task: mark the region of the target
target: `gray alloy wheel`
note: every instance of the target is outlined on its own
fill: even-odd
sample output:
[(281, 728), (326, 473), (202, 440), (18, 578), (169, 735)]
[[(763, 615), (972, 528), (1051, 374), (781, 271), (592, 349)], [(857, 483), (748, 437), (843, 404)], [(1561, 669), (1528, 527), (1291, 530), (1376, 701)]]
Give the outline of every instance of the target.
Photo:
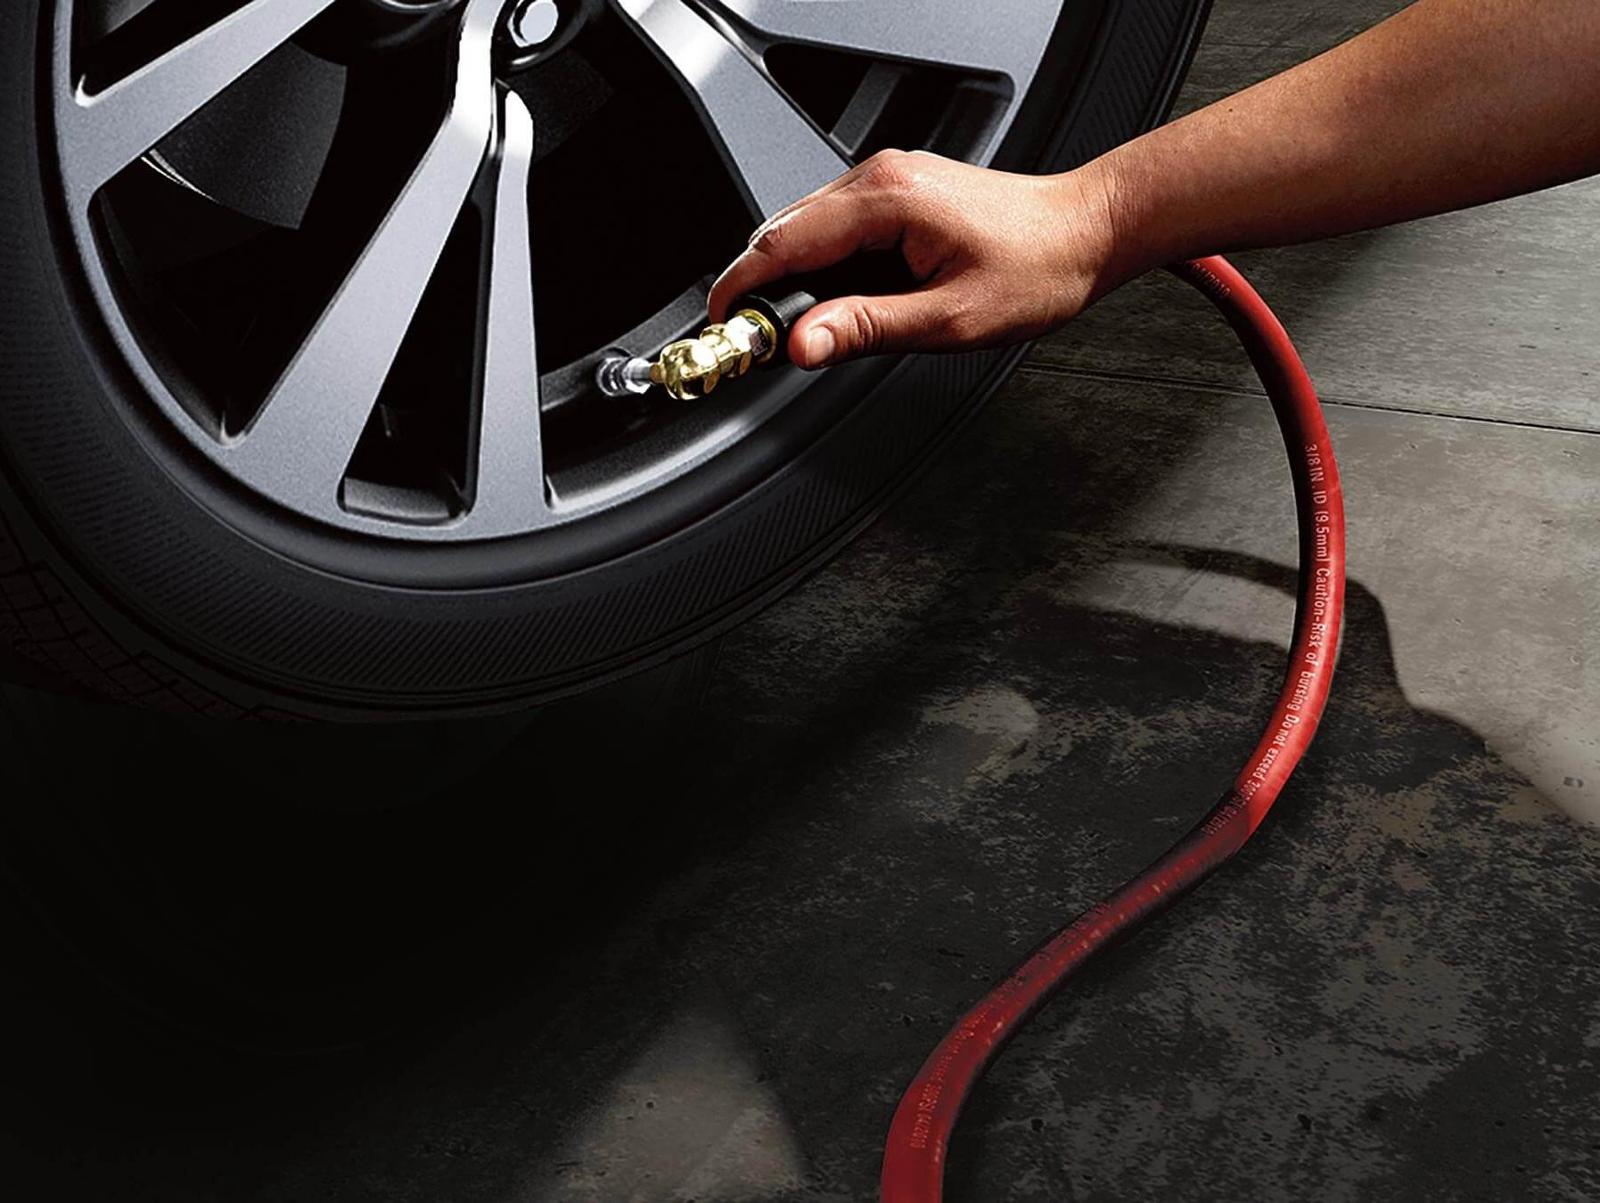
[(1206, 6), (1201, 1), (729, 0), (21, 0), (0, 41), (10, 77), (2, 151), (19, 167), (0, 195), (1, 214), (24, 238), (5, 253), (15, 295), (0, 320), (0, 434), (5, 480), (0, 631), (23, 662), (102, 694), (184, 710), (346, 717), (455, 713), (521, 705), (592, 685), (678, 653), (746, 615), (836, 550), (934, 452), (1011, 365), (1008, 355), (867, 365), (816, 376), (777, 371), (698, 408), (601, 398), (591, 383), (598, 359), (619, 346), (646, 352), (697, 323), (709, 280), (758, 220), (880, 148), (921, 146), (979, 163), (1031, 169), (1081, 160), (1159, 120), (1185, 67)]

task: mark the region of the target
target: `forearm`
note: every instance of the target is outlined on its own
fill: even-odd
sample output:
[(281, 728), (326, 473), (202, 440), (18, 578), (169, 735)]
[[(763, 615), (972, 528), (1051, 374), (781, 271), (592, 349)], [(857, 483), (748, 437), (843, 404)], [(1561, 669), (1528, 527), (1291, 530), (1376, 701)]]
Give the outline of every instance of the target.
[(1410, 8), (1331, 52), (1129, 143), (1074, 175), (1073, 192), (1088, 188), (1107, 198), (1115, 247), (1106, 287), (1163, 263), (1208, 253), (1310, 240), (1486, 202), (1600, 172), (1600, 0), (1421, 0)]
[(1600, 171), (1600, 0), (1421, 0), (1383, 24), (1319, 58), (1126, 144), (1080, 169), (1052, 177), (1010, 175), (919, 153), (882, 152), (770, 220), (715, 285), (709, 307), (718, 318), (734, 298), (772, 280), (829, 266), (863, 250), (896, 247), (922, 286), (899, 295), (837, 298), (820, 304), (795, 325), (788, 348), (792, 361), (809, 368), (884, 351), (954, 350), (1016, 342), (1068, 321), (1095, 298), (1155, 266), (1219, 252), (1313, 239), (1466, 207)]

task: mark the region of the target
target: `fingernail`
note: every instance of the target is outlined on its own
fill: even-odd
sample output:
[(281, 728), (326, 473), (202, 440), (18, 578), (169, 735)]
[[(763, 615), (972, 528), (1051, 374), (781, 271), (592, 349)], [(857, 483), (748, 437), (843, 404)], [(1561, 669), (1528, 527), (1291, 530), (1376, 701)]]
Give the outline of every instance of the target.
[(813, 366), (824, 366), (834, 355), (836, 347), (836, 340), (833, 332), (825, 326), (815, 326), (806, 336), (804, 347), (808, 363)]

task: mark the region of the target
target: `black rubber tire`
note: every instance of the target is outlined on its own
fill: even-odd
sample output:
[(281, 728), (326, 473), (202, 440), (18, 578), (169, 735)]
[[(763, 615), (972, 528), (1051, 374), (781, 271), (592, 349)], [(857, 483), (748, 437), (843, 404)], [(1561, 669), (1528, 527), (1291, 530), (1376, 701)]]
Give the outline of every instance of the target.
[[(0, 34), (0, 153), (9, 167), (0, 195), (0, 276), (7, 286), (0, 324), (0, 643), (30, 669), (111, 699), (212, 716), (363, 718), (459, 714), (517, 707), (582, 689), (674, 656), (740, 621), (837, 552), (950, 437), (1016, 364), (1019, 351), (860, 365), (833, 373), (761, 431), (736, 466), (712, 464), (641, 506), (562, 532), (468, 550), (388, 548), (290, 524), (237, 494), (153, 419), (99, 324), (69, 254), (50, 171), (44, 99), (49, 93), (45, 0), (16, 0)], [(1055, 168), (1085, 161), (1162, 119), (1182, 78), (1209, 4), (1206, 0), (1109, 0), (1071, 6), (1057, 38), (1074, 40), (1030, 97), (999, 161), (1011, 168)], [(616, 549), (595, 566), (594, 548)]]

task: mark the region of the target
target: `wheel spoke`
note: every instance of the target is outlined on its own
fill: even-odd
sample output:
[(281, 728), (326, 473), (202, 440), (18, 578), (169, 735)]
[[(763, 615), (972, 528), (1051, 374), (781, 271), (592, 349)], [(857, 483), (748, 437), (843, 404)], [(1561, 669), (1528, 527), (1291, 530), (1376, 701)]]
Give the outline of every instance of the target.
[(935, 63), (1008, 76), (1018, 88), (1033, 73), (1062, 7), (1061, 0), (992, 0), (980, 5), (967, 0), (858, 0), (720, 0), (723, 8), (766, 38), (802, 42), (861, 52), (875, 57)]
[(494, 123), (495, 98), (490, 72), (491, 35), (501, 0), (471, 0), (462, 25), (455, 92), (449, 112), (418, 167), (244, 435), (229, 448), (237, 471), (281, 496), (288, 492), (313, 511), (325, 511), (335, 503), (340, 480), (374, 407), (488, 151)]
[(139, 157), (331, 5), (334, 0), (253, 0), (149, 63), (92, 93), (76, 87), (61, 109), (60, 117), (68, 147), (69, 183), (77, 200), (85, 204), (108, 180)]
[(717, 29), (680, 0), (616, 0), (644, 36), (680, 78), (723, 147), (757, 211), (767, 216), (839, 175), (849, 165), (826, 137), (777, 90), (765, 74)]
[(503, 99), (503, 133), (497, 171), (484, 322), (484, 356), (476, 475), (469, 521), (478, 537), (512, 533), (545, 523), (549, 516), (542, 453), (528, 196), (534, 148), (534, 125), (525, 103), (515, 92), (508, 92)]

